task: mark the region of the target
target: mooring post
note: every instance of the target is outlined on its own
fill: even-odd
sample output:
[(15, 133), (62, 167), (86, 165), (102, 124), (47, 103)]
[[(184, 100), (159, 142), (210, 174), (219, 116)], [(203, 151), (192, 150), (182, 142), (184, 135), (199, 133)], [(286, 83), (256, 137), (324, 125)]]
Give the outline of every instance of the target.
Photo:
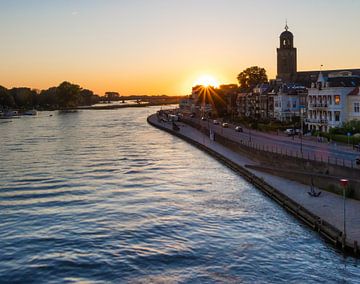
[(356, 241), (354, 241), (354, 253), (357, 254), (358, 252), (358, 242)]
[(343, 188), (343, 225), (342, 242), (342, 248), (345, 249), (346, 243), (346, 191), (348, 186), (349, 180), (347, 179), (341, 179), (340, 182), (340, 184)]

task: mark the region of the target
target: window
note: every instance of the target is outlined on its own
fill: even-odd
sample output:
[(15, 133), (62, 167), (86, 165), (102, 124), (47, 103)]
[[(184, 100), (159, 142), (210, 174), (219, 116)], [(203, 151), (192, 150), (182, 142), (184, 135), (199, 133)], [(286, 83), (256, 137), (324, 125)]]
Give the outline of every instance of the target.
[(332, 104), (332, 96), (329, 96), (329, 100), (328, 98), (329, 104)]
[(340, 113), (341, 112), (337, 111), (335, 113), (335, 121), (338, 121), (336, 122), (340, 121)]
[(340, 103), (340, 96), (339, 95), (335, 95), (334, 97), (334, 101), (336, 105), (339, 105)]
[(359, 102), (355, 102), (354, 105), (354, 112), (358, 112), (356, 113), (360, 112), (360, 103)]

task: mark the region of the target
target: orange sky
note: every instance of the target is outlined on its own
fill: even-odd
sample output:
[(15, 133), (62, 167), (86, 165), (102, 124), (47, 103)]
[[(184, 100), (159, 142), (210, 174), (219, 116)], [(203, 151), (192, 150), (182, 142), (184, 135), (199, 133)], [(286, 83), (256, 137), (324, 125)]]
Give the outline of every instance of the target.
[(295, 35), (295, 45), (298, 49), (298, 70), (317, 70), (322, 63), (326, 69), (360, 68), (360, 38), (356, 28), (358, 24), (360, 1), (320, 1), (262, 0), (195, 0), (177, 0), (169, 1), (155, 0), (107, 1), (89, 0), (49, 2), (45, 1), (23, 1), (3, 3), (0, 12), (0, 30), (2, 37), (0, 52), (2, 58), (0, 68), (0, 84), (6, 87), (25, 86), (41, 89), (56, 85), (65, 80), (76, 83), (101, 95), (108, 91), (117, 91), (124, 95), (138, 94), (161, 95), (184, 95), (191, 92), (191, 87), (202, 74), (212, 75), (221, 83), (236, 83), (236, 75), (249, 66), (257, 65), (265, 68), (270, 78), (274, 78), (276, 74), (276, 48), (287, 17), (290, 29)]

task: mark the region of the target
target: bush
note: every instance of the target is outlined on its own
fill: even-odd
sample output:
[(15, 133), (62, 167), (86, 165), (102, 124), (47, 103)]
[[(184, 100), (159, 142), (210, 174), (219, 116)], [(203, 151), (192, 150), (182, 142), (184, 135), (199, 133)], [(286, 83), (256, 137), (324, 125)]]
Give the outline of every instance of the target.
[[(331, 184), (327, 186), (326, 191), (328, 191), (334, 193), (338, 195), (343, 195), (343, 188), (337, 184)], [(346, 199), (347, 198), (352, 198), (354, 193), (354, 188), (352, 186), (348, 186), (345, 192)]]
[(353, 136), (349, 137), (346, 135), (339, 134), (323, 133), (316, 133), (318, 134), (322, 137), (324, 137), (330, 140), (338, 142), (347, 144), (349, 141), (349, 144), (354, 145), (356, 145), (360, 143), (360, 137), (355, 137)]
[(354, 120), (344, 123), (342, 127), (338, 127), (330, 129), (329, 133), (330, 133), (333, 135), (347, 135), (345, 134), (350, 133), (353, 135), (357, 133), (360, 133), (360, 121), (357, 120)]

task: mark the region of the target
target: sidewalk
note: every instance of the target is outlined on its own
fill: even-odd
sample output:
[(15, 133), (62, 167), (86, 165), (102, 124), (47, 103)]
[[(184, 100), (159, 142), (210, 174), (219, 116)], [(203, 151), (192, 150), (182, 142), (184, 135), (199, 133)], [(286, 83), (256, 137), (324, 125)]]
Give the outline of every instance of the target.
[[(262, 178), (269, 184), (302, 206), (322, 219), (326, 221), (341, 231), (343, 231), (343, 197), (329, 192), (323, 191), (320, 197), (312, 197), (308, 195), (309, 187), (302, 184), (255, 170), (247, 169), (257, 176)], [(185, 124), (176, 122), (180, 128), (180, 133), (193, 140), (215, 151), (241, 166), (250, 165), (256, 165), (254, 162), (238, 154), (219, 144), (195, 129)], [(348, 199), (346, 201), (346, 225), (347, 241), (353, 245), (354, 241), (360, 242), (360, 201)], [(172, 130), (172, 123), (159, 123), (154, 115), (150, 117), (151, 122)]]

